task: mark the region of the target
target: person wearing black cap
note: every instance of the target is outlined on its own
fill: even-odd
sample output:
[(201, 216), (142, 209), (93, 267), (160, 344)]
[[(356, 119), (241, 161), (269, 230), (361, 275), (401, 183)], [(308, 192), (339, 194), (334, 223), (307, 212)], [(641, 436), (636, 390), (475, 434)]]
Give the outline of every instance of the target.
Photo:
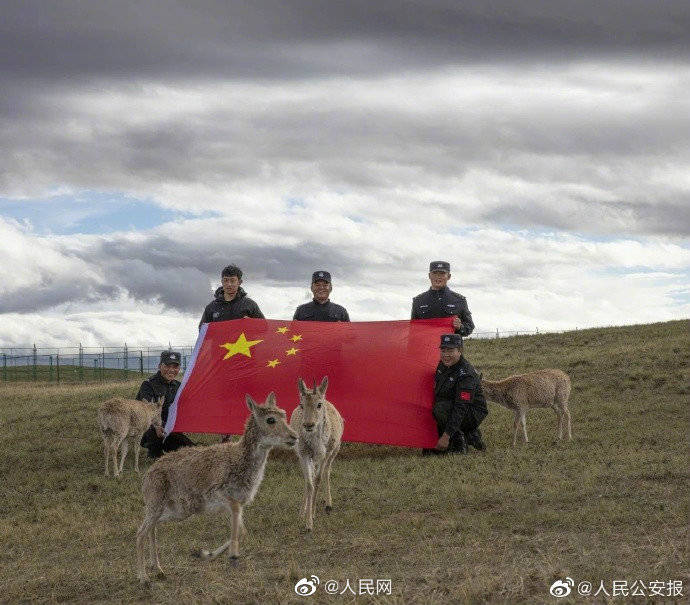
[[(169, 408), (174, 400), (181, 383), (176, 378), (179, 372), (181, 357), (180, 353), (175, 351), (162, 351), (157, 373), (151, 376), (142, 383), (136, 397), (137, 400), (150, 402), (157, 401), (164, 396), (164, 402), (162, 407), (161, 418), (164, 426), (167, 419)], [(165, 452), (172, 451), (184, 446), (191, 446), (196, 445), (187, 436), (181, 433), (172, 433), (163, 439), (162, 429), (157, 430), (152, 424), (142, 437), (141, 446), (149, 450), (148, 457), (158, 458)]]
[(446, 261), (434, 261), (430, 263), (429, 276), (431, 286), (429, 290), (413, 298), (411, 319), (422, 319), (437, 318), (453, 316), (453, 326), (456, 334), (463, 336), (469, 336), (475, 328), (474, 323), (465, 297), (449, 289), (447, 283), (451, 277), (450, 264)]
[(235, 265), (231, 264), (225, 267), (221, 273), (221, 286), (215, 292), (213, 301), (206, 306), (199, 324), (199, 330), (202, 324), (212, 322), (239, 319), (246, 317), (265, 319), (256, 302), (249, 298), (241, 286), (243, 271)]
[(482, 451), (486, 447), (478, 427), (488, 413), (486, 402), (481, 386), (481, 377), (470, 363), (464, 358), (462, 337), (458, 334), (445, 334), (441, 336), (440, 351), (440, 361), (437, 367), (435, 377), (433, 414), (437, 424), (439, 437), (435, 450), (439, 452), (450, 452), (467, 453), (468, 444)]
[(350, 322), (348, 313), (344, 307), (331, 302), (329, 298), (332, 289), (331, 274), (327, 271), (320, 270), (314, 272), (312, 276), (311, 290), (314, 296), (313, 301), (298, 306), (293, 316), (293, 320), (308, 321), (337, 322), (337, 321)]

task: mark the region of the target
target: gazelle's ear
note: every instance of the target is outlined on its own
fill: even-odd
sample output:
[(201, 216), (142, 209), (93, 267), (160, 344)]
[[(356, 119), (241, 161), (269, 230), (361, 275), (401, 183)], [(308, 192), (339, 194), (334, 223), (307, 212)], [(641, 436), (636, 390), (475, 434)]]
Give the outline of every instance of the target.
[(276, 396), (275, 392), (270, 392), (265, 402), (265, 405), (276, 407), (277, 405)]
[(257, 404), (249, 394), (246, 394), (246, 404), (249, 410), (253, 413), (256, 411), (257, 405)]
[(307, 395), (308, 390), (305, 383), (304, 382), (301, 378), (298, 378), (298, 390), (301, 396), (303, 396), (303, 397)]
[(156, 407), (161, 409), (164, 404), (165, 400), (165, 395), (162, 395), (158, 400), (156, 403)]
[(322, 397), (325, 396), (326, 391), (328, 387), (328, 376), (324, 376), (324, 377), (321, 383), (318, 388), (319, 393)]

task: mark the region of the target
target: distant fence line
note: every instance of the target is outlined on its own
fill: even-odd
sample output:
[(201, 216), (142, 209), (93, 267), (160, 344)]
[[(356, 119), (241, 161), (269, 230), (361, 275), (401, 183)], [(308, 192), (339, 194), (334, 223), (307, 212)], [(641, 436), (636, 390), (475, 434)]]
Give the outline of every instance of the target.
[(0, 381), (51, 381), (60, 382), (95, 381), (119, 379), (126, 380), (134, 376), (153, 373), (157, 370), (162, 350), (175, 350), (181, 353), (181, 370), (185, 372), (193, 346), (167, 347), (143, 347), (131, 348), (126, 345), (118, 347), (85, 347), (81, 345), (70, 347), (0, 347)]
[[(56, 382), (97, 381), (119, 379), (126, 380), (138, 375), (150, 374), (157, 371), (161, 352), (167, 350), (174, 350), (180, 352), (182, 357), (181, 370), (186, 371), (188, 361), (193, 350), (193, 345), (171, 346), (130, 347), (126, 344), (119, 346), (85, 347), (80, 344), (76, 346), (50, 347), (29, 346), (25, 347), (0, 347), (0, 381), (52, 381)], [(488, 331), (473, 332), (472, 338), (493, 338), (497, 339), (521, 335), (540, 334), (539, 328), (534, 330)]]

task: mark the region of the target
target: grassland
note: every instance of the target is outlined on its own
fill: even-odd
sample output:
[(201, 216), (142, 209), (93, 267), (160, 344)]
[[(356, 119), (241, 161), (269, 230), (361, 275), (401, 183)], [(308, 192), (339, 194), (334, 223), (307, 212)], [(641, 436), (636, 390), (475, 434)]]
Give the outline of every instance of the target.
[[(81, 367), (74, 365), (63, 365), (59, 367), (44, 365), (25, 365), (0, 367), (0, 382), (37, 382), (84, 383), (100, 381), (113, 381), (142, 380), (144, 376), (137, 370), (131, 370), (108, 368)], [(147, 371), (146, 375), (152, 373)]]
[[(242, 563), (233, 569), (224, 558), (204, 563), (189, 556), (192, 549), (220, 543), (228, 532), (228, 521), (220, 515), (198, 517), (160, 528), (161, 561), (169, 577), (144, 592), (134, 578), (134, 538), (142, 510), (138, 479), (128, 462), (125, 476), (120, 481), (103, 478), (101, 445), (95, 422), (97, 403), (114, 394), (134, 395), (139, 381), (84, 385), (0, 384), (0, 475), (3, 484), (0, 508), (0, 601), (298, 603), (345, 602), (408, 603), (492, 602), (555, 603), (548, 588), (557, 578), (600, 583), (611, 593), (613, 581), (683, 581), (683, 602), (690, 591), (688, 567), (688, 374), (690, 321), (677, 322), (468, 342), (466, 357), (490, 379), (541, 367), (560, 367), (572, 375), (573, 442), (555, 442), (556, 420), (551, 410), (534, 410), (528, 415), (529, 445), (510, 447), (512, 414), (492, 404), (483, 428), (489, 450), (464, 456), (422, 458), (416, 450), (346, 444), (333, 469), (334, 511), (328, 518), (319, 510), (312, 537), (304, 535), (296, 522), (303, 482), (291, 453), (272, 455), (263, 485), (245, 516), (248, 534), (241, 543)], [(357, 587), (359, 579), (391, 579), (391, 596), (326, 595), (322, 583), (331, 579)], [(297, 596), (292, 588), (300, 578), (314, 574), (323, 581), (313, 596)], [(600, 598), (577, 596), (576, 592), (558, 602), (603, 602)]]

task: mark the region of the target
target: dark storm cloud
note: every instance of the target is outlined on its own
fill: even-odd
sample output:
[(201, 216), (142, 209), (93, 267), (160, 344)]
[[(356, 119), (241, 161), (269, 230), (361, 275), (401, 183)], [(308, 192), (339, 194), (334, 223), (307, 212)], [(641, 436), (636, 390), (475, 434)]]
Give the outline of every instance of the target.
[[(217, 277), (219, 284), (221, 268), (231, 263), (241, 266), (248, 281), (261, 281), (270, 285), (302, 285), (308, 282), (314, 269), (314, 259), (321, 259), (335, 272), (357, 276), (362, 269), (359, 257), (355, 258), (346, 250), (337, 250), (327, 245), (314, 242), (302, 242), (298, 245), (260, 244), (252, 243), (250, 238), (237, 238), (233, 233), (233, 225), (217, 221), (213, 226), (215, 233), (209, 234), (204, 241), (185, 242), (169, 237), (158, 235), (134, 241), (125, 237), (99, 241), (86, 250), (71, 253), (87, 261), (104, 265), (112, 263), (143, 263), (156, 272), (184, 269), (194, 269), (204, 276)], [(207, 281), (205, 277), (202, 289), (204, 299), (208, 291)], [(223, 233), (229, 234), (227, 239), (223, 237)]]
[(622, 200), (614, 202), (593, 201), (579, 198), (576, 205), (569, 205), (562, 199), (552, 205), (524, 204), (505, 203), (500, 207), (481, 214), (479, 219), (495, 224), (533, 229), (553, 229), (566, 231), (573, 230), (576, 225), (579, 232), (598, 233), (605, 233), (610, 229), (601, 229), (602, 224), (619, 224), (619, 231), (642, 232), (652, 235), (670, 235), (684, 237), (690, 236), (690, 205), (687, 200), (680, 200), (648, 206), (641, 203), (632, 203)]
[(337, 2), (275, 0), (270, 2), (147, 2), (119, 1), (88, 3), (74, 1), (46, 2), (19, 0), (3, 3), (3, 17), (0, 29), (0, 68), (6, 76), (58, 80), (93, 76), (112, 77), (220, 76), (229, 78), (294, 77), (341, 74), (365, 74), (485, 61), (509, 62), (527, 60), (581, 59), (602, 54), (669, 58), (687, 55), (690, 15), (686, 1), (602, 0), (516, 2), (509, 0), (488, 3), (483, 0), (467, 2), (442, 1), (394, 2), (385, 0)]
[(226, 264), (235, 263), (243, 269), (246, 287), (251, 290), (251, 284), (280, 285), (308, 287), (312, 272), (325, 266), (335, 275), (357, 280), (363, 269), (360, 258), (318, 243), (304, 242), (298, 246), (254, 245), (249, 241), (237, 241), (229, 245), (217, 236), (211, 236), (205, 241), (183, 242), (165, 236), (155, 235), (150, 238), (137, 240), (115, 236), (110, 239), (93, 239), (90, 244), (77, 249), (66, 243), (58, 244), (58, 252), (64, 256), (83, 260), (90, 268), (90, 275), (77, 275), (60, 272), (58, 268), (42, 268), (36, 285), (7, 290), (0, 294), (0, 313), (26, 313), (50, 309), (65, 303), (81, 303), (98, 310), (122, 293), (139, 302), (161, 304), (163, 308), (199, 314), (212, 297), (208, 279), (220, 281), (220, 272)]
[(90, 303), (97, 307), (100, 301), (112, 298), (118, 289), (112, 286), (98, 283), (92, 279), (54, 275), (45, 272), (44, 278), (40, 284), (9, 290), (4, 290), (0, 295), (0, 313), (25, 313), (53, 308), (62, 304), (74, 302)]
[[(687, 222), (674, 217), (686, 194), (681, 183), (690, 132), (687, 77), (690, 19), (688, 1), (650, 2), (646, 0), (525, 2), (438, 1), (275, 2), (4, 2), (0, 27), (0, 195), (36, 197), (56, 188), (110, 190), (194, 210), (196, 190), (206, 186), (223, 192), (208, 208), (233, 209), (234, 197), (245, 199), (266, 195), (274, 203), (295, 191), (319, 203), (319, 195), (346, 192), (359, 197), (367, 210), (391, 204), (400, 215), (412, 216), (421, 199), (464, 221), (543, 225), (571, 231), (612, 232), (621, 227), (615, 211), (600, 200), (620, 200), (619, 213), (631, 218), (629, 228), (638, 233), (688, 234)], [(244, 262), (249, 265), (262, 254), (286, 254), (302, 267), (299, 251), (257, 246)], [(207, 275), (221, 262), (210, 249), (194, 266)], [(448, 67), (451, 83), (413, 79), (424, 73), (443, 74)], [(677, 182), (648, 178), (651, 171), (668, 167)], [(555, 208), (560, 196), (579, 205), (579, 212)], [(572, 73), (571, 65), (593, 60), (596, 70)], [(459, 181), (479, 172), (490, 176), (465, 188)], [(398, 95), (382, 98), (390, 81), (397, 77)], [(481, 198), (490, 178), (503, 187)], [(559, 185), (534, 197), (534, 189), (552, 183)], [(170, 112), (178, 94), (184, 109)], [(476, 85), (476, 96), (463, 97), (463, 91)], [(590, 191), (562, 192), (566, 184)], [(176, 304), (191, 308), (193, 301), (180, 299)], [(644, 70), (625, 75), (627, 65)], [(160, 101), (160, 116), (151, 106)]]

